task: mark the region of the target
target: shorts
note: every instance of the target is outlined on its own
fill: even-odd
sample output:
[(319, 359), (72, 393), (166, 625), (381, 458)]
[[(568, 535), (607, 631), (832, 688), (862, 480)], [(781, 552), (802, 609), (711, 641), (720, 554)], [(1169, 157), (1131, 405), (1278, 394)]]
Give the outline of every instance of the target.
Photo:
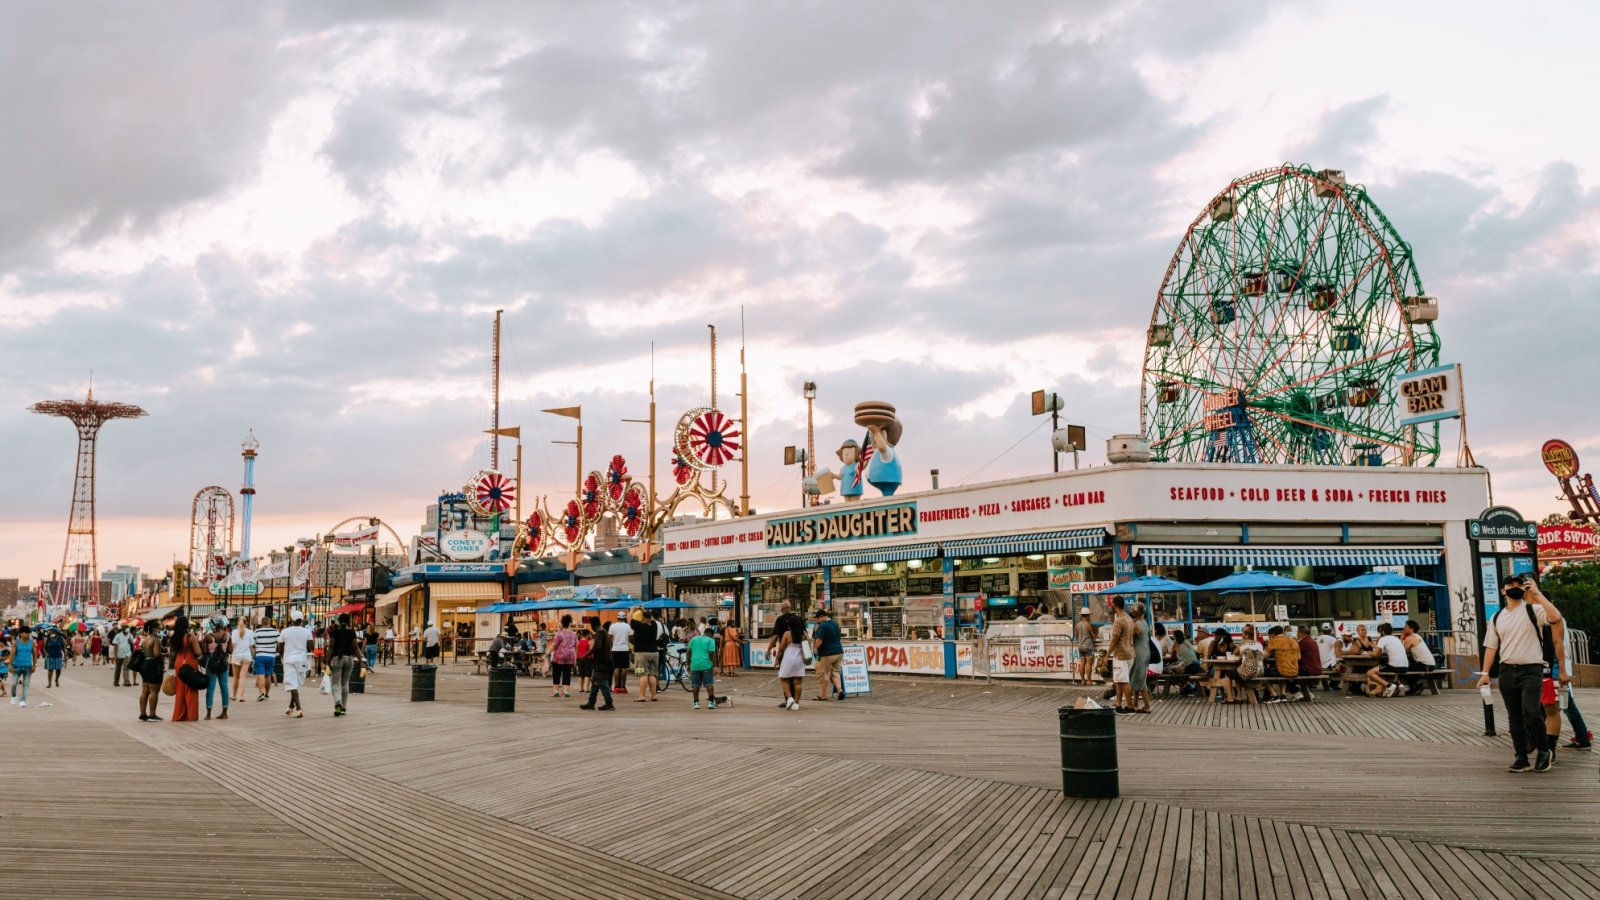
[(626, 672), (629, 668), (629, 660), (630, 654), (626, 651), (612, 651), (612, 669)]
[(275, 655), (264, 654), (255, 656), (252, 668), (252, 674), (259, 676), (264, 676), (269, 677), (273, 676), (277, 659)]
[(833, 678), (839, 674), (842, 661), (842, 653), (826, 656), (821, 656), (816, 659), (815, 666), (815, 676), (824, 687), (831, 683)]
[(139, 675), (143, 684), (159, 685), (164, 681), (164, 661), (159, 658), (152, 659), (148, 658), (142, 662)]
[(1408, 668), (1399, 667), (1395, 667), (1385, 663), (1379, 666), (1379, 671), (1382, 675), (1389, 676), (1400, 676), (1408, 673)]
[(437, 659), (441, 650), (438, 644), (424, 646), (423, 655), (425, 659), (430, 660)]
[(1132, 659), (1126, 660), (1113, 658), (1112, 663), (1112, 681), (1116, 684), (1125, 684), (1129, 683), (1132, 666)]
[(1556, 684), (1555, 678), (1547, 677), (1542, 680), (1540, 699), (1541, 704), (1547, 706), (1553, 706), (1558, 704)]
[(638, 652), (633, 655), (633, 665), (636, 671), (641, 669), (644, 676), (657, 677), (659, 672), (660, 662), (660, 654), (656, 652)]
[(585, 657), (578, 660), (577, 665), (577, 673), (580, 678), (586, 678), (590, 677), (592, 670), (592, 659)]
[(694, 670), (690, 672), (690, 687), (695, 688), (704, 687), (709, 689), (714, 687), (714, 669), (706, 669), (704, 670)]
[(309, 668), (309, 663), (303, 660), (291, 662), (285, 662), (283, 679), (284, 687), (288, 690), (298, 690), (303, 687)]

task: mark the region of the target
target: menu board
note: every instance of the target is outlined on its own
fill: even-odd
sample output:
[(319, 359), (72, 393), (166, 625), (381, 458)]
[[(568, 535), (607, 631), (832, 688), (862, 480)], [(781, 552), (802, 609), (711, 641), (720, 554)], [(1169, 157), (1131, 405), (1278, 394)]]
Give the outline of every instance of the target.
[(897, 606), (877, 606), (870, 608), (868, 612), (870, 619), (872, 637), (876, 639), (897, 639), (902, 636), (904, 623), (903, 607)]

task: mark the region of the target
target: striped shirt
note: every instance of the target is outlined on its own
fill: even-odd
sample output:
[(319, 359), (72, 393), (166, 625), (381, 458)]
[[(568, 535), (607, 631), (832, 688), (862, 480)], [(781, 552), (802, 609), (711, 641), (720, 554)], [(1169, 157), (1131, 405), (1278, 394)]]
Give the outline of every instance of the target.
[(255, 630), (254, 635), (255, 640), (254, 647), (254, 653), (258, 656), (277, 656), (276, 648), (279, 640), (279, 630), (270, 626), (263, 626)]

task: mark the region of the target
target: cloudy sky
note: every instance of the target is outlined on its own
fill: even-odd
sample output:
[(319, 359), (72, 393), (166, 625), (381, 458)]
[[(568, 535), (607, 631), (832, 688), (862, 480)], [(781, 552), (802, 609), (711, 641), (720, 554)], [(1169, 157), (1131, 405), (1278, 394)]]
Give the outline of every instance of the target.
[(96, 398), (141, 404), (151, 417), (107, 426), (100, 448), (100, 562), (162, 570), (186, 553), (189, 498), (207, 483), (238, 487), (240, 438), (252, 427), (261, 441), (256, 552), (373, 513), (414, 534), (426, 503), (486, 465), (492, 311), (505, 309), (505, 423), (524, 426), (527, 489), (564, 498), (571, 485), (570, 423), (537, 410), (581, 403), (591, 466), (619, 451), (643, 471), (645, 406), (652, 347), (662, 419), (708, 399), (707, 324), (721, 334), (720, 402), (734, 408), (741, 309), (748, 346), (755, 506), (776, 509), (798, 496), (798, 470), (781, 466), (781, 447), (805, 441), (801, 381), (818, 381), (818, 448), (856, 435), (849, 408), (860, 399), (892, 400), (906, 422), (906, 487), (1010, 477), (1048, 469), (1047, 436), (1027, 414), (1028, 391), (1058, 389), (1102, 461), (1105, 436), (1139, 429), (1138, 387), (1145, 326), (1165, 268), (1187, 223), (1231, 177), (1288, 160), (1347, 170), (1413, 245), (1424, 285), (1440, 299), (1443, 358), (1466, 365), (1472, 446), (1502, 499), (1539, 515), (1559, 508), (1536, 451), (1547, 436), (1573, 441), (1591, 470), (1600, 459), (1600, 427), (1588, 396), (1598, 381), (1600, 146), (1591, 119), (1596, 12), (1590, 4), (1336, 3), (581, 3), (353, 2), (337, 3), (7, 3), (0, 10), (0, 436), (0, 573), (35, 581), (60, 563), (75, 440), (68, 425), (25, 412), (34, 401), (83, 395), (92, 368)]

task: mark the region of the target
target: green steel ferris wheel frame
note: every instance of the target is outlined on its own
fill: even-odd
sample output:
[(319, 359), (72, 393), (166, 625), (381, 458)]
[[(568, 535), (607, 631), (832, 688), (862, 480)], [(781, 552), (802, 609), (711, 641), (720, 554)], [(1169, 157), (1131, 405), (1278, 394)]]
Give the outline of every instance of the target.
[(1141, 394), (1141, 424), (1156, 460), (1325, 465), (1435, 465), (1439, 455), (1439, 423), (1399, 426), (1395, 383), (1404, 372), (1438, 366), (1440, 346), (1433, 324), (1433, 300), (1425, 295), (1408, 245), (1360, 186), (1345, 184), (1341, 172), (1286, 164), (1241, 176), (1216, 195), (1186, 231), (1162, 281), (1147, 334)]

